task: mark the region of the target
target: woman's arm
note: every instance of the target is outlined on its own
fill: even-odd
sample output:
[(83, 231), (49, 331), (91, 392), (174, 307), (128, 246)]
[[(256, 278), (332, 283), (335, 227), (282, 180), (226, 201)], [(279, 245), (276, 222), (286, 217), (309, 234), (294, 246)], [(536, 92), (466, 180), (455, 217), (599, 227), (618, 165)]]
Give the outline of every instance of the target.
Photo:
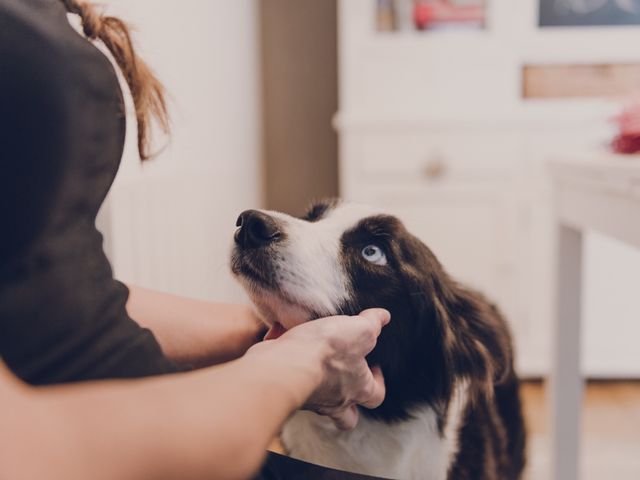
[(384, 388), (380, 378), (372, 375), (364, 360), (388, 317), (387, 312), (371, 310), (358, 317), (334, 317), (313, 322), (295, 328), (278, 339), (257, 344), (242, 358), (227, 364), (188, 373), (136, 380), (100, 382), (33, 389), (19, 384), (0, 363), (0, 465), (0, 478), (70, 480), (91, 478), (96, 480), (181, 479), (248, 479), (259, 467), (268, 443), (291, 412), (305, 404), (338, 418), (339, 412), (355, 402), (374, 407), (383, 402)]
[(100, 382), (73, 386), (51, 387), (39, 390), (11, 389), (13, 395), (2, 398), (0, 442), (0, 478), (21, 479), (79, 480), (190, 479), (248, 479), (258, 468), (265, 454), (267, 446), (289, 414), (303, 403), (320, 382), (320, 351), (309, 352), (295, 364), (271, 361), (268, 355), (249, 356), (226, 365), (183, 374), (141, 380)]
[(216, 364), (237, 358), (245, 353), (247, 349), (257, 341), (264, 326), (250, 307), (244, 305), (213, 303), (155, 291), (135, 286), (128, 285), (130, 292), (127, 307), (128, 314), (142, 326), (151, 330), (160, 344), (166, 356), (180, 364), (198, 367)]

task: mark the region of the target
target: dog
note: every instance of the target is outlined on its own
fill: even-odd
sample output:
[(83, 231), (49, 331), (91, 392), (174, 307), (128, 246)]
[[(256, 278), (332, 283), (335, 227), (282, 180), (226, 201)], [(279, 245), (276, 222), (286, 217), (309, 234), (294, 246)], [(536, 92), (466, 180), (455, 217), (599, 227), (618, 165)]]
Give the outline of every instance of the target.
[(386, 398), (376, 409), (360, 408), (360, 420), (353, 431), (339, 431), (330, 419), (305, 410), (295, 413), (284, 426), (281, 437), (286, 452), (294, 458), (342, 470), (388, 478), (418, 480), (507, 480), (520, 478), (525, 462), (525, 431), (519, 394), (519, 381), (513, 367), (513, 351), (510, 333), (502, 314), (484, 296), (452, 280), (426, 245), (407, 231), (399, 219), (362, 206), (332, 200), (315, 203), (301, 219), (273, 211), (248, 210), (239, 215), (230, 269), (246, 290), (267, 326), (285, 331), (305, 321), (336, 314), (354, 315), (370, 307), (383, 307), (391, 312), (391, 323), (384, 328), (373, 351), (366, 357), (370, 366), (379, 365), (385, 378)]

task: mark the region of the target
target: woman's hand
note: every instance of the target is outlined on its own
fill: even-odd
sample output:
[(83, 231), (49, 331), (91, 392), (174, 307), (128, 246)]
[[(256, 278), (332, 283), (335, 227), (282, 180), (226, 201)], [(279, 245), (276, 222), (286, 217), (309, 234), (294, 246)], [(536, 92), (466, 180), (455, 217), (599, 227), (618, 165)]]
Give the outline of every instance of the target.
[(390, 320), (390, 313), (382, 309), (369, 309), (356, 316), (336, 316), (319, 319), (294, 327), (279, 338), (254, 346), (251, 350), (271, 348), (287, 362), (309, 362), (310, 357), (316, 364), (307, 366), (310, 372), (318, 372), (316, 386), (311, 395), (303, 402), (303, 408), (331, 417), (338, 428), (347, 430), (355, 427), (358, 420), (357, 404), (371, 409), (379, 406), (385, 398), (385, 388), (381, 370), (376, 367), (370, 369), (365, 358), (374, 348), (381, 330)]
[(381, 330), (390, 320), (390, 313), (382, 309), (369, 309), (354, 317), (331, 317), (303, 324), (284, 334), (310, 341), (323, 341), (328, 349), (322, 366), (324, 375), (323, 381), (307, 401), (303, 408), (331, 417), (338, 428), (346, 430), (353, 429), (358, 421), (358, 411), (355, 405), (361, 405), (368, 408), (376, 408), (383, 402), (385, 395), (385, 387), (382, 373), (379, 367), (370, 368), (364, 358), (374, 349)]

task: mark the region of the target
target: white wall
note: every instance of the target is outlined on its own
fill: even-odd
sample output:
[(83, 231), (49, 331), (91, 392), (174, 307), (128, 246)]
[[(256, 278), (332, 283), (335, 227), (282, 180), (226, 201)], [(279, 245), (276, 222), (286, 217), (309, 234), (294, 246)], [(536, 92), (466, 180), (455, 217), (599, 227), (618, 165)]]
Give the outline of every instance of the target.
[(257, 30), (257, 3), (253, 0), (173, 0), (107, 0), (107, 13), (119, 16), (133, 25), (139, 52), (154, 69), (167, 88), (173, 122), (173, 132), (169, 146), (150, 164), (140, 167), (136, 155), (134, 122), (130, 120), (124, 159), (101, 223), (107, 231), (108, 249), (117, 276), (123, 280), (163, 290), (211, 299), (234, 300), (239, 294), (228, 273), (227, 260), (237, 214), (244, 209), (262, 205), (260, 159), (259, 64)]

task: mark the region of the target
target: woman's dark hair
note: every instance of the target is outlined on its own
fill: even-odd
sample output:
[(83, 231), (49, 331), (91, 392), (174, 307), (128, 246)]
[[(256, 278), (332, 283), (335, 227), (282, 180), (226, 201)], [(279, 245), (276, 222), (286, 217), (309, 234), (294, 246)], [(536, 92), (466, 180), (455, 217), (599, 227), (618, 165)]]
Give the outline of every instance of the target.
[(169, 120), (164, 95), (164, 88), (149, 67), (134, 51), (129, 26), (119, 18), (103, 15), (92, 3), (82, 0), (61, 0), (68, 12), (77, 14), (81, 17), (83, 31), (87, 38), (94, 40), (98, 39), (102, 41), (111, 53), (121, 70), (130, 90), (134, 102), (138, 126), (138, 149), (141, 160), (145, 160), (153, 156), (150, 152), (152, 120), (156, 120), (159, 126), (165, 133), (169, 132)]

